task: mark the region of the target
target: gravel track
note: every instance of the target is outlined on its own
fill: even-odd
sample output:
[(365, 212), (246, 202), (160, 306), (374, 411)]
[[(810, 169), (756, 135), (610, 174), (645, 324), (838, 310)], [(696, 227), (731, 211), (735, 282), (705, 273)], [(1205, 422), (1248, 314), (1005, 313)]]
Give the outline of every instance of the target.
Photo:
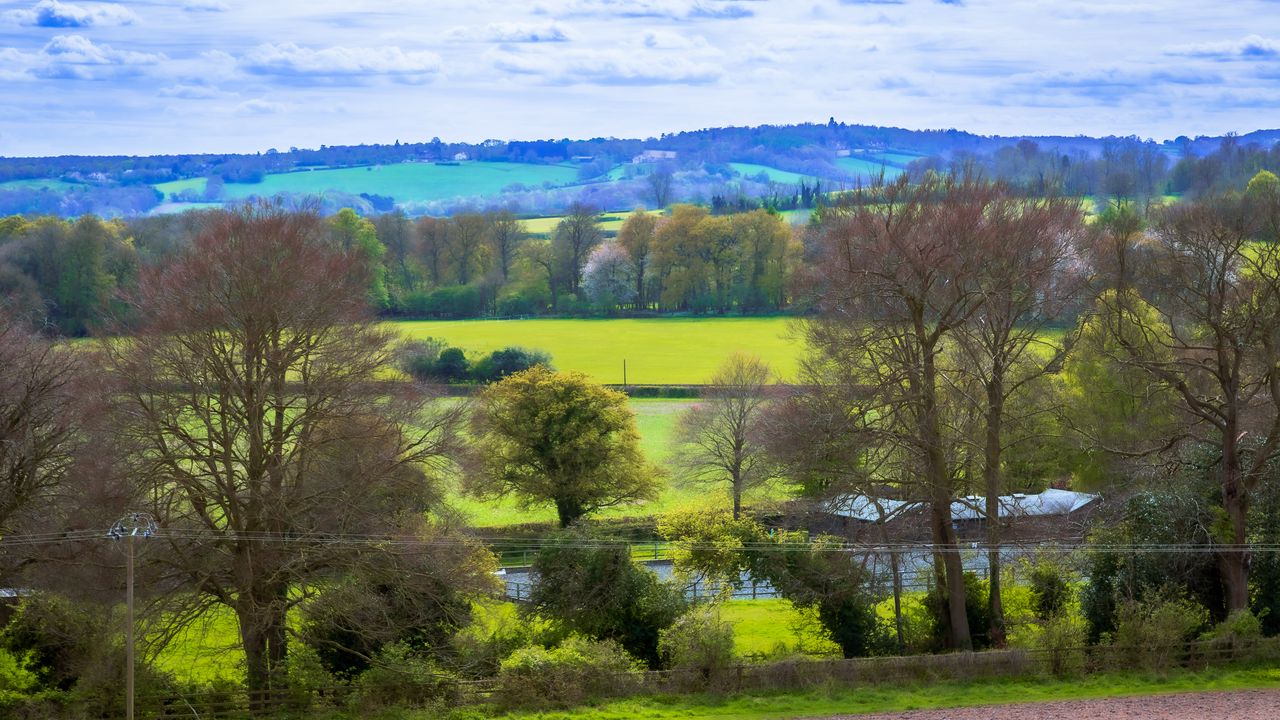
[(938, 710), (923, 710), (882, 714), (829, 716), (827, 720), (1152, 720), (1273, 720), (1280, 717), (1280, 690), (1246, 690), (1223, 692), (1191, 692), (1160, 695), (986, 706)]

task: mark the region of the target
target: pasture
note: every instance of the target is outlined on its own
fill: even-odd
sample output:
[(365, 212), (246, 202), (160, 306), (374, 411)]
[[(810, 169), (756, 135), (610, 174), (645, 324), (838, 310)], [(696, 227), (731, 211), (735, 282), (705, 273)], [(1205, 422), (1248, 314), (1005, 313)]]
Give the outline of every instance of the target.
[(617, 319), (544, 319), (441, 321), (399, 321), (393, 324), (407, 339), (438, 338), (471, 354), (487, 353), (511, 345), (547, 351), (557, 369), (582, 371), (599, 383), (622, 384), (623, 360), (627, 363), (627, 382), (631, 384), (703, 384), (728, 357), (737, 352), (753, 353), (769, 363), (782, 379), (795, 379), (803, 344), (793, 338), (793, 317), (760, 317)]
[(837, 158), (834, 164), (840, 169), (850, 174), (866, 179), (873, 179), (879, 176), (882, 171), (886, 180), (892, 180), (903, 172), (902, 168), (893, 164), (893, 157), (900, 159), (908, 156), (895, 155), (890, 154), (883, 156), (865, 156)]
[(797, 184), (802, 180), (812, 180), (811, 176), (752, 163), (729, 163), (736, 172), (745, 177), (752, 177), (764, 172), (772, 183)]
[(47, 178), (36, 178), (32, 179), (19, 179), (0, 182), (0, 190), (22, 190), (26, 189), (43, 190), (58, 192), (65, 192), (85, 188), (84, 184), (64, 181), (59, 179)]
[[(320, 194), (331, 191), (353, 194), (366, 193), (393, 197), (398, 203), (422, 202), (459, 197), (497, 195), (513, 183), (528, 187), (561, 186), (576, 183), (577, 168), (561, 165), (542, 165), (522, 163), (469, 161), (453, 165), (412, 162), (376, 166), (316, 169), (266, 175), (260, 183), (225, 183), (224, 197), (234, 200), (255, 196), (271, 196), (279, 193)], [(205, 179), (189, 179), (156, 185), (157, 190), (167, 193), (191, 189), (203, 192)]]
[[(688, 400), (631, 399), (630, 404), (636, 416), (637, 427), (641, 437), (641, 448), (647, 459), (666, 473), (658, 499), (646, 503), (616, 506), (593, 513), (591, 517), (600, 519), (655, 516), (681, 508), (714, 506), (725, 508), (732, 507), (727, 484), (711, 486), (685, 480), (671, 457), (676, 437), (676, 424), (681, 413), (694, 403)], [(461, 489), (459, 479), (451, 479), (445, 502), (472, 527), (496, 527), (530, 523), (556, 523), (555, 508), (549, 504), (526, 509), (513, 499), (479, 500), (465, 495)], [(785, 496), (785, 488), (761, 488), (747, 493), (745, 501), (748, 505), (758, 506), (781, 499)]]

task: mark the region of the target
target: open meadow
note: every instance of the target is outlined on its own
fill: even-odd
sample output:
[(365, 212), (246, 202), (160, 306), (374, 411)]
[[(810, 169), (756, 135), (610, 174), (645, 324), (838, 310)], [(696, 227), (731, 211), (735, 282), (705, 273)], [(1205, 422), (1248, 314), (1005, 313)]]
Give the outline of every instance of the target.
[(556, 369), (582, 371), (599, 383), (622, 384), (624, 359), (627, 365), (627, 384), (703, 384), (728, 357), (737, 352), (753, 353), (769, 363), (782, 380), (795, 379), (802, 345), (793, 335), (795, 320), (789, 317), (735, 317), (731, 318), (582, 319), (541, 319), (450, 321), (401, 321), (394, 324), (408, 339), (438, 338), (469, 353), (485, 353), (512, 345), (548, 352)]
[[(422, 202), (452, 198), (497, 194), (510, 185), (519, 184), (527, 187), (562, 186), (577, 182), (577, 169), (571, 166), (504, 162), (463, 162), (456, 164), (438, 164), (418, 162), (407, 162), (376, 166), (306, 170), (294, 172), (266, 174), (260, 183), (225, 183), (224, 194), (227, 199), (242, 199), (251, 196), (269, 196), (279, 193), (321, 194), (327, 191), (337, 191), (350, 194), (366, 193), (393, 197), (398, 202)], [(168, 194), (190, 189), (203, 192), (205, 179), (188, 179), (155, 185), (156, 189)]]

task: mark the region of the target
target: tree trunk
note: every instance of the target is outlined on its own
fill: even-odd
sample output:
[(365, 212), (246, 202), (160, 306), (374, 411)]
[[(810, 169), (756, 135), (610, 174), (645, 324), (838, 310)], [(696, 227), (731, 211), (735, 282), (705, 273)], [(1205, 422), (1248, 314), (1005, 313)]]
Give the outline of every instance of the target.
[(1002, 449), (1001, 440), (1003, 416), (1003, 372), (997, 365), (987, 386), (986, 434), (984, 452), (985, 507), (988, 549), (989, 589), (988, 599), (989, 623), (989, 639), (992, 647), (1003, 648), (1006, 643), (1005, 621), (1002, 606), (1001, 565), (1000, 556), (1001, 524), (998, 499), (1003, 489), (1000, 470)]
[(742, 502), (742, 483), (741, 479), (735, 477), (732, 484), (733, 506), (733, 517), (735, 521), (740, 518)]
[(1235, 432), (1224, 440), (1222, 474), (1222, 502), (1230, 523), (1231, 536), (1226, 541), (1233, 546), (1219, 552), (1220, 570), (1225, 587), (1228, 612), (1249, 608), (1249, 554), (1246, 548), (1247, 534), (1248, 494), (1244, 486)]
[(971, 651), (973, 646), (967, 616), (963, 568), (951, 516), (953, 492), (943, 450), (937, 399), (937, 380), (934, 349), (927, 344), (922, 344), (923, 357), (921, 434), (926, 462), (926, 478), (930, 491), (930, 508), (933, 543), (941, 555), (944, 567), (945, 597), (950, 625), (950, 644), (952, 649)]
[(258, 589), (241, 596), (235, 607), (245, 658), (246, 682), (251, 712), (256, 715), (272, 712), (277, 692), (283, 690), (281, 678), (287, 653), (287, 627), (284, 605), (281, 601), (281, 591), (266, 591)]
[(556, 506), (560, 528), (567, 528), (586, 513), (581, 503), (574, 499), (568, 499), (562, 498), (556, 500)]

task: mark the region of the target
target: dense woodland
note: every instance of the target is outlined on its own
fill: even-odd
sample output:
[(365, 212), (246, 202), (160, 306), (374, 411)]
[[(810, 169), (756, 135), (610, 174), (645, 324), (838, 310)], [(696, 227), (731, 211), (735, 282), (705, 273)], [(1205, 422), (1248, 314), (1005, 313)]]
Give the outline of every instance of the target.
[[(116, 520), (148, 534), (139, 562), (144, 699), (152, 710), (216, 694), (225, 711), (260, 715), (325, 707), (361, 715), (394, 704), (451, 713), (462, 700), (511, 707), (574, 703), (665, 679), (666, 688), (705, 690), (742, 682), (730, 626), (718, 615), (738, 585), (767, 581), (848, 658), (1023, 648), (1044, 661), (1038, 673), (1082, 674), (1089, 658), (1155, 669), (1242, 656), (1275, 658), (1280, 577), (1280, 178), (1261, 170), (1242, 187), (1165, 204), (1117, 200), (1091, 216), (1072, 195), (1033, 196), (970, 172), (934, 173), (858, 189), (825, 202), (800, 237), (765, 210), (723, 215), (679, 204), (663, 217), (638, 212), (606, 243), (589, 209), (568, 214), (551, 238), (522, 239), (514, 216), (475, 214), (435, 220), (299, 212), (271, 204), (140, 222), (8, 218), (3, 249), (12, 266), (0, 348), (0, 585), (25, 588), (20, 608), (0, 634), (0, 706), (39, 716), (118, 715), (122, 650), (112, 617), (120, 596), (118, 550), (101, 537)], [(495, 377), (468, 402), (433, 397), (433, 388), (395, 375), (399, 339), (376, 316), (416, 292), (480, 292), (486, 277), (546, 285), (539, 310), (589, 298), (605, 313), (623, 308), (722, 311), (786, 306), (805, 287), (802, 378), (782, 385), (753, 357), (732, 356), (680, 423), (681, 479), (730, 490), (733, 505), (665, 513), (643, 531), (670, 543), (677, 578), (666, 582), (633, 561), (626, 537), (593, 517), (601, 508), (650, 501), (668, 478), (643, 454), (626, 395), (542, 364)], [(480, 626), (475, 603), (503, 591), (494, 572), (504, 541), (460, 528), (444, 497), (450, 481), (475, 498), (510, 497), (556, 510), (560, 524), (510, 538), (535, 555), (515, 627)], [(979, 537), (960, 538), (952, 503), (985, 497), (984, 517), (1002, 518), (995, 497), (1051, 484), (1101, 492), (1108, 502), (1081, 537), (1017, 538), (1018, 518), (983, 523)], [(242, 685), (194, 688), (156, 670), (155, 653), (218, 612), (235, 618)], [(814, 507), (843, 494), (917, 504), (913, 523), (869, 522), (873, 542), (809, 530)], [(911, 597), (896, 564), (888, 587), (870, 575), (867, 557), (923, 554), (925, 590)], [(804, 511), (755, 512), (741, 501), (749, 487), (779, 483)], [(52, 342), (37, 322), (49, 308), (50, 323), (69, 333), (100, 327), (114, 335), (107, 343)], [(1001, 569), (1010, 548), (1029, 553), (1020, 592), (1012, 592)], [(965, 566), (965, 549), (985, 552), (990, 573), (980, 579)], [(694, 578), (717, 589), (709, 599), (685, 592)], [(799, 659), (782, 657), (776, 667), (794, 677)], [(439, 239), (438, 256), (411, 249)], [(502, 303), (501, 282), (480, 303)]]

